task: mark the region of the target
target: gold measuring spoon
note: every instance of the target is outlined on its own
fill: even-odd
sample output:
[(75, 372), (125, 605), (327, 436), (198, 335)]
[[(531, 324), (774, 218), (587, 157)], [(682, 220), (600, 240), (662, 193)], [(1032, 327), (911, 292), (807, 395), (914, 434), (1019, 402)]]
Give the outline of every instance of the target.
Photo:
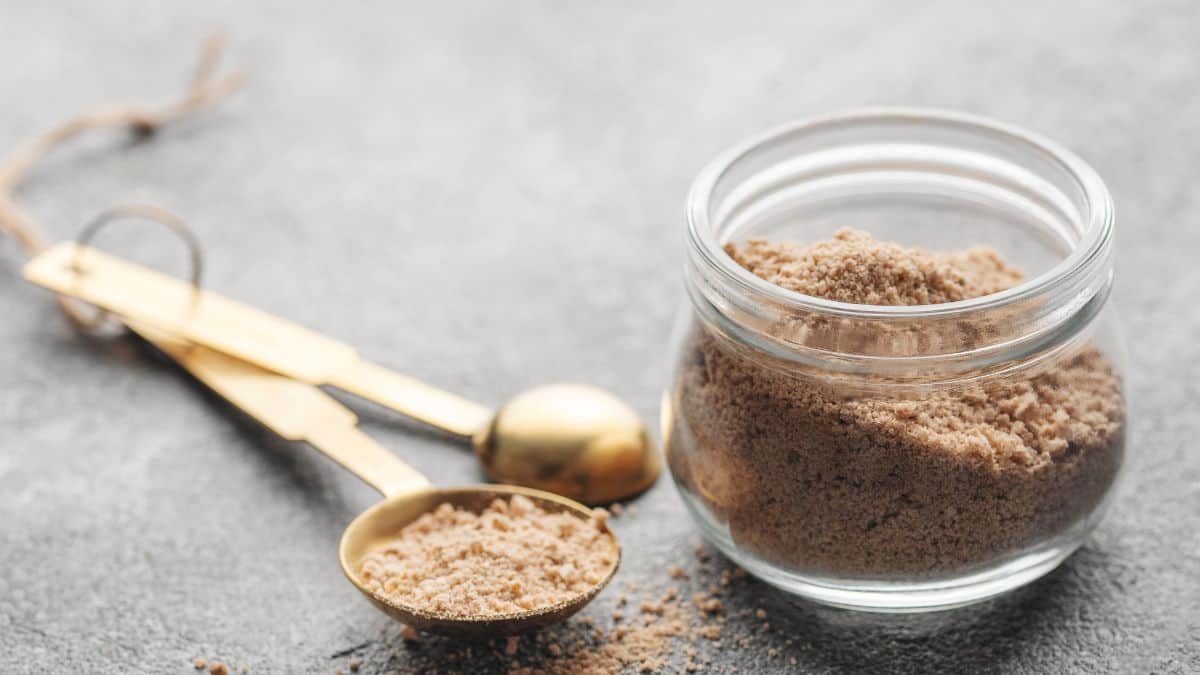
[(309, 385), (329, 385), (370, 400), (471, 443), (486, 472), (495, 480), (550, 491), (591, 504), (609, 503), (638, 494), (654, 483), (661, 471), (661, 461), (645, 426), (630, 407), (604, 390), (582, 385), (555, 385), (533, 389), (514, 398), (496, 412), (360, 358), (351, 346), (174, 278), (78, 244), (62, 242), (29, 262), (23, 271), (26, 279), (61, 294), (73, 296), (120, 316)]
[(497, 498), (525, 495), (547, 511), (572, 513), (587, 522), (592, 511), (575, 501), (547, 492), (514, 486), (480, 485), (435, 489), (426, 478), (357, 428), (355, 414), (316, 387), (266, 371), (251, 364), (196, 345), (190, 345), (170, 335), (130, 322), (130, 328), (155, 345), (216, 393), (285, 439), (306, 441), (381, 492), (385, 499), (355, 518), (343, 533), (339, 548), (340, 564), (347, 578), (381, 610), (401, 622), (421, 630), (462, 637), (481, 637), (515, 634), (562, 621), (577, 612), (600, 592), (614, 576), (620, 561), (620, 546), (610, 531), (618, 555), (602, 581), (586, 591), (560, 604), (523, 612), (496, 616), (470, 617), (444, 615), (397, 603), (367, 589), (359, 571), (362, 558), (395, 539), (404, 527), (445, 502), (477, 513)]

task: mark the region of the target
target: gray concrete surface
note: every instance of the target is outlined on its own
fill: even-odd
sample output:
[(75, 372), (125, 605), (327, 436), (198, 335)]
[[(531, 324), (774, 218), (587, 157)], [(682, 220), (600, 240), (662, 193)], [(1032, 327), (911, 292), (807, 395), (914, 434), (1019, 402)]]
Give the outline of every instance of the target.
[[(748, 133), (791, 118), (870, 102), (958, 107), (1035, 128), (1077, 150), (1108, 180), (1117, 203), (1120, 279), (1115, 296), (1129, 325), (1134, 465), (1123, 496), (1089, 543), (1061, 569), (1023, 592), (975, 609), (924, 619), (873, 620), (787, 601), (758, 584), (735, 598), (734, 607), (768, 607), (779, 659), (760, 648), (714, 652), (716, 672), (1182, 672), (1200, 672), (1200, 429), (1199, 390), (1200, 198), (1200, 5), (1186, 1), (1068, 4), (1036, 2), (638, 3), (202, 3), (30, 3), (0, 2), (0, 149), (88, 104), (116, 99), (164, 100), (183, 83), (202, 35), (219, 28), (230, 38), (229, 60), (251, 73), (249, 88), (227, 105), (143, 144), (112, 135), (76, 145), (38, 167), (21, 196), (58, 238), (71, 236), (85, 218), (115, 201), (152, 200), (188, 217), (208, 248), (210, 287), (346, 340), (381, 362), (491, 404), (532, 384), (572, 378), (612, 388), (653, 421), (664, 372), (664, 337), (680, 298), (681, 204), (690, 178), (711, 155)], [(278, 441), (237, 417), (135, 343), (91, 344), (69, 331), (47, 295), (18, 281), (19, 252), (3, 240), (0, 256), (0, 672), (188, 672), (193, 656), (218, 657), (256, 672), (331, 672), (356, 654), (369, 672), (427, 667), (455, 647), (435, 639), (412, 651), (340, 575), (334, 551), (342, 527), (375, 495), (313, 451)], [(640, 514), (617, 524), (627, 552), (623, 580), (657, 579), (666, 561), (691, 562), (695, 533), (666, 480), (638, 502)], [(479, 477), (471, 456), (366, 409), (364, 428), (441, 483), (469, 482)], [(106, 234), (105, 245), (180, 270), (176, 243), (148, 228)], [(484, 657), (457, 670), (487, 670), (501, 663)]]

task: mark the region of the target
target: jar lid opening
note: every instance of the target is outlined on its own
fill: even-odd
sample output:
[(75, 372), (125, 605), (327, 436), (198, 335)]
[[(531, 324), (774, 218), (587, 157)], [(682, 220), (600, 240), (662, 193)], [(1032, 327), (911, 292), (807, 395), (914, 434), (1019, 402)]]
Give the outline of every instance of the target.
[[(731, 329), (761, 335), (762, 327), (787, 315), (857, 324), (904, 324), (917, 331), (924, 324), (946, 326), (975, 320), (997, 326), (1001, 316), (1008, 322), (988, 336), (987, 344), (954, 345), (952, 340), (938, 340), (932, 351), (881, 353), (775, 337), (773, 348), (786, 351), (820, 348), (839, 356), (908, 359), (917, 358), (990, 354), (989, 361), (1028, 357), (1033, 343), (1045, 350), (1072, 338), (1086, 327), (1106, 299), (1112, 276), (1111, 248), (1114, 217), (1111, 195), (1095, 171), (1076, 155), (1052, 141), (1013, 126), (962, 113), (908, 108), (868, 108), (788, 124), (739, 144), (710, 163), (694, 181), (688, 196), (689, 283), (697, 288), (692, 302), (707, 302), (728, 321)], [(723, 244), (739, 231), (729, 223), (765, 204), (777, 206), (816, 185), (867, 176), (923, 176), (953, 192), (954, 182), (979, 185), (1011, 197), (1010, 202), (1030, 212), (1040, 208), (1061, 217), (1068, 236), (1061, 237), (1070, 250), (1050, 268), (1002, 292), (941, 304), (889, 306), (856, 304), (802, 294), (768, 282), (740, 266), (724, 251)], [(1053, 344), (1045, 345), (1047, 335), (1055, 335)]]

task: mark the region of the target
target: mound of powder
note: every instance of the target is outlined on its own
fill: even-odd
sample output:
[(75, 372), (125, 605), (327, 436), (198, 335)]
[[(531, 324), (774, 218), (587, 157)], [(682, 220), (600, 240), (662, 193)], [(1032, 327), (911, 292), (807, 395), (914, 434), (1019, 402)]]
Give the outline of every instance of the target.
[[(723, 523), (737, 544), (774, 563), (801, 571), (866, 577), (933, 576), (986, 564), (1059, 535), (1089, 517), (1111, 487), (1123, 456), (1124, 408), (1119, 377), (1098, 348), (1080, 347), (1034, 378), (1010, 379), (907, 399), (845, 391), (833, 377), (788, 371), (698, 325), (691, 336), (678, 376), (676, 414), (666, 447), (673, 470), (690, 494)], [(858, 304), (919, 304), (954, 301), (999, 291), (1020, 282), (1021, 275), (987, 248), (958, 253), (925, 252), (877, 242), (864, 233), (841, 231), (830, 241), (807, 246), (759, 241), (729, 247), (730, 256), (758, 276), (792, 290)]]
[(481, 514), (443, 504), (402, 529), (394, 541), (364, 557), (359, 570), (368, 589), (399, 604), (450, 617), (495, 617), (558, 605), (592, 589), (609, 575), (618, 559), (618, 546), (607, 525), (607, 513), (596, 509), (587, 521), (570, 512), (550, 512), (520, 494), (508, 500), (495, 499)]
[(741, 246), (731, 243), (726, 246), (727, 253), (740, 265), (761, 278), (778, 286), (804, 294), (849, 303), (876, 305), (916, 305), (945, 303), (996, 293), (1021, 282), (1021, 272), (1009, 266), (991, 248), (977, 248), (962, 252), (943, 253), (906, 248), (892, 243), (878, 242), (865, 232), (843, 228), (829, 240), (809, 245), (753, 239)]

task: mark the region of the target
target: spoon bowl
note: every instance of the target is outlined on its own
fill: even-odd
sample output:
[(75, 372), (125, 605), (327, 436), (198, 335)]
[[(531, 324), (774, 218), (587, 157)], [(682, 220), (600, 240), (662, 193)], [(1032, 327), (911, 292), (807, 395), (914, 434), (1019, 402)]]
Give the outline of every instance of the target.
[(591, 386), (575, 384), (558, 384), (535, 388), (518, 395), (498, 410), (487, 426), (473, 436), (472, 442), (476, 455), (491, 478), (498, 481), (549, 491), (589, 504), (605, 504), (631, 497), (650, 487), (661, 473), (661, 461), (654, 443), (635, 410), (607, 391)]
[(360, 573), (363, 557), (395, 540), (403, 528), (444, 503), (476, 513), (483, 511), (493, 500), (523, 495), (548, 512), (568, 512), (587, 522), (592, 511), (575, 501), (546, 492), (516, 486), (483, 484), (448, 488), (434, 488), (397, 495), (384, 500), (359, 515), (345, 530), (339, 546), (339, 557), (342, 569), (349, 581), (379, 609), (396, 620), (419, 630), (466, 639), (518, 634), (560, 622), (573, 615), (594, 598), (610, 581), (619, 567), (621, 554), (619, 544), (612, 533), (608, 533), (617, 547), (617, 556), (602, 581), (587, 590), (559, 604), (516, 613), (470, 617), (430, 612), (419, 607), (403, 605), (368, 590)]

